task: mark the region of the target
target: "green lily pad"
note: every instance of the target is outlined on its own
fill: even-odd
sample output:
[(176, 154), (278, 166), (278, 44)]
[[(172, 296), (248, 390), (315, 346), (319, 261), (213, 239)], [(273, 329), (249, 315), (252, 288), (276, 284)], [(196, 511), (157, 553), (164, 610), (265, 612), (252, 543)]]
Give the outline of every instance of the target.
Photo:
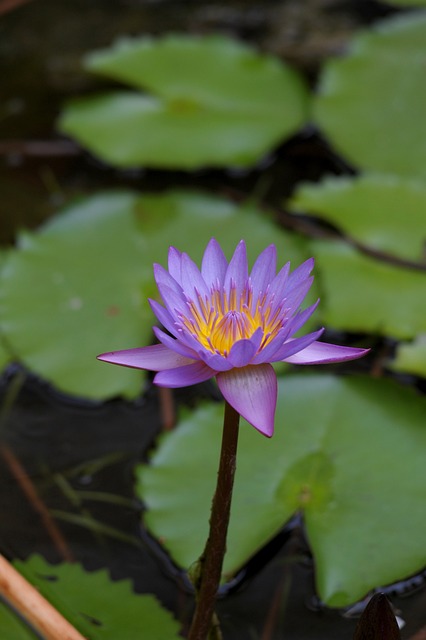
[(338, 177), (329, 177), (317, 184), (303, 183), (298, 187), (288, 206), (292, 212), (299, 212), (313, 214), (331, 223), (353, 239), (367, 247), (413, 261), (420, 260), (423, 254), (426, 235), (426, 185), (421, 182), (388, 175), (365, 175), (354, 178)]
[(103, 352), (146, 345), (153, 341), (152, 326), (156, 322), (146, 299), (157, 295), (152, 269), (153, 261), (166, 264), (168, 246), (173, 244), (199, 261), (209, 239), (215, 235), (230, 258), (240, 238), (247, 239), (251, 261), (270, 243), (275, 242), (282, 264), (290, 259), (294, 267), (308, 257), (306, 242), (300, 238), (280, 231), (273, 223), (260, 215), (253, 206), (238, 206), (225, 200), (201, 194), (186, 192), (141, 196), (133, 192), (100, 194), (81, 201), (67, 209), (35, 233), (25, 233), (21, 238), (18, 249), (10, 252), (4, 267), (0, 288), (0, 330), (14, 356), (34, 372), (67, 393), (94, 399), (102, 399), (118, 395), (133, 397), (139, 393), (143, 379), (143, 372), (120, 367), (114, 367), (97, 362), (96, 355)]
[[(373, 588), (393, 582), (422, 569), (425, 562), (426, 513), (421, 507), (424, 501), (425, 400), (391, 381), (364, 377), (342, 378), (319, 374), (287, 375), (280, 380), (275, 434), (272, 440), (265, 439), (244, 421), (241, 427), (236, 478), (224, 571), (228, 579), (258, 550), (279, 531), (292, 514), (302, 511), (309, 541), (315, 558), (317, 591), (328, 606), (346, 606), (358, 600)], [(164, 435), (149, 464), (137, 468), (137, 493), (146, 504), (145, 523), (181, 567), (188, 568), (201, 553), (208, 530), (209, 511), (216, 478), (223, 412), (221, 405), (209, 405), (201, 408), (180, 421), (175, 431)]]
[(242, 44), (221, 36), (194, 37), (181, 35), (169, 35), (160, 39), (144, 38), (122, 40), (109, 49), (93, 53), (85, 58), (88, 70), (128, 84), (137, 91), (120, 91), (78, 99), (69, 103), (60, 119), (59, 126), (62, 131), (73, 137), (106, 162), (122, 167), (143, 166), (192, 169), (204, 166), (232, 165), (246, 167), (256, 162), (271, 149), (302, 126), (307, 116), (307, 92), (298, 73), (271, 56), (261, 55)]
[[(52, 566), (39, 556), (35, 555), (25, 562), (16, 561), (15, 566), (20, 573), (41, 592), (44, 597), (74, 626), (89, 640), (132, 640), (138, 637), (148, 637), (152, 640), (179, 640), (179, 625), (169, 612), (163, 608), (153, 595), (136, 595), (133, 591), (130, 581), (112, 582), (106, 570), (87, 573), (78, 564), (64, 564)], [(20, 635), (16, 635), (16, 640), (32, 640), (34, 636), (31, 631), (25, 631)], [(4, 635), (3, 616), (0, 620), (0, 630), (2, 636), (11, 640), (14, 636)]]
[(395, 360), (388, 365), (394, 370), (403, 373), (407, 373), (419, 376), (422, 376), (426, 378), (426, 334), (422, 334), (410, 343), (400, 343), (397, 347)]
[(320, 309), (323, 323), (327, 326), (343, 330), (357, 332), (368, 332), (404, 339), (410, 339), (426, 331), (426, 273), (413, 269), (398, 267), (366, 256), (342, 242), (334, 241), (312, 241), (311, 245), (319, 275), (322, 294)]
[(426, 58), (426, 14), (417, 13), (397, 17), (382, 22), (355, 37), (346, 57), (330, 60), (324, 67), (314, 108), (315, 120), (339, 153), (356, 166), (375, 171), (424, 178), (426, 174), (426, 134), (424, 126), (424, 106), (426, 102), (426, 86), (424, 82), (424, 66)]
[[(4, 341), (3, 337), (0, 330), (0, 372), (10, 363), (12, 359), (12, 355)], [(7, 258), (7, 252), (3, 250), (4, 251), (0, 251), (0, 280), (2, 276), (2, 270)]]

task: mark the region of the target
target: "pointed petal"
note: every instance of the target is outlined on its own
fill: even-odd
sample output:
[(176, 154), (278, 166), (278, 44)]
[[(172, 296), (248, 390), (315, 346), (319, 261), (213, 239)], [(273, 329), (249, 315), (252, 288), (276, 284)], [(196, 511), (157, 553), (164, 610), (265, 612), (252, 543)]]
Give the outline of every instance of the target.
[(177, 331), (176, 322), (174, 318), (169, 311), (160, 305), (156, 300), (148, 299), (150, 305), (153, 312), (159, 321), (163, 326), (167, 330), (174, 335), (177, 335)]
[(290, 270), (290, 261), (283, 266), (279, 272), (272, 281), (268, 290), (267, 298), (265, 306), (273, 301), (281, 301), (284, 296), (288, 279), (288, 275)]
[(165, 346), (171, 350), (185, 357), (195, 360), (200, 360), (196, 352), (181, 342), (181, 341), (170, 336), (157, 327), (153, 327), (153, 331), (157, 339)]
[(277, 350), (273, 357), (271, 361), (275, 362), (281, 360), (287, 361), (287, 358), (300, 351), (304, 349), (319, 338), (324, 331), (324, 327), (319, 330), (305, 335), (304, 336), (286, 341), (281, 348)]
[[(308, 277), (290, 290), (285, 292), (284, 305), (285, 309), (290, 310), (291, 313), (293, 313), (298, 309), (305, 298), (313, 282), (313, 277)], [(274, 308), (276, 304), (272, 304), (272, 308)], [(276, 303), (279, 301), (277, 299)]]
[(153, 267), (154, 277), (158, 289), (163, 298), (162, 290), (166, 287), (172, 289), (178, 295), (182, 295), (182, 287), (160, 264), (154, 263)]
[(153, 382), (159, 386), (174, 388), (189, 386), (205, 381), (211, 378), (215, 375), (214, 371), (208, 367), (205, 363), (199, 361), (186, 366), (160, 371), (155, 377)]
[(325, 343), (315, 341), (305, 348), (291, 356), (284, 358), (285, 361), (294, 364), (323, 364), (337, 362), (341, 362), (360, 358), (368, 353), (371, 349), (365, 349), (348, 347)]
[(313, 313), (317, 307), (319, 303), (319, 298), (314, 304), (304, 310), (297, 313), (287, 324), (288, 334), (290, 338), (294, 333), (295, 333), (303, 326)]
[(272, 282), (276, 273), (276, 250), (275, 245), (270, 245), (259, 255), (251, 271), (250, 278), (253, 290), (254, 298), (256, 298), (261, 292), (265, 293), (268, 284)]
[(294, 287), (300, 285), (310, 274), (314, 267), (314, 258), (310, 258), (295, 269), (290, 275), (288, 281), (288, 290), (290, 290)]
[(259, 352), (253, 359), (251, 364), (260, 364), (268, 362), (272, 362), (274, 360), (273, 356), (284, 344), (288, 336), (288, 332), (287, 325), (280, 330), (277, 334), (267, 345), (262, 348)]
[(201, 268), (201, 273), (205, 282), (210, 289), (212, 286), (222, 288), (226, 272), (228, 266), (228, 262), (218, 242), (213, 237), (209, 242), (203, 256)]
[(182, 253), (175, 248), (171, 246), (168, 253), (168, 270), (170, 274), (180, 285), (182, 284), (181, 271), (181, 259)]
[(128, 367), (155, 371), (159, 371), (176, 368), (180, 368), (184, 365), (192, 364), (194, 360), (183, 356), (170, 349), (162, 344), (106, 353), (97, 356), (97, 359), (106, 362)]
[(200, 294), (202, 297), (209, 296), (209, 291), (203, 278), (197, 266), (187, 254), (183, 253), (182, 256), (182, 286), (185, 293), (191, 300), (196, 299), (196, 293)]
[(242, 239), (237, 246), (226, 271), (224, 282), (224, 289), (228, 293), (232, 282), (235, 285), (238, 297), (246, 285), (248, 278), (248, 267), (245, 242)]
[(232, 407), (237, 411), (253, 426), (263, 434), (270, 438), (273, 434), (274, 428), (274, 420), (277, 396), (277, 382), (276, 375), (271, 365), (263, 363), (263, 365), (235, 368), (229, 371), (217, 374), (218, 385), (223, 395)]

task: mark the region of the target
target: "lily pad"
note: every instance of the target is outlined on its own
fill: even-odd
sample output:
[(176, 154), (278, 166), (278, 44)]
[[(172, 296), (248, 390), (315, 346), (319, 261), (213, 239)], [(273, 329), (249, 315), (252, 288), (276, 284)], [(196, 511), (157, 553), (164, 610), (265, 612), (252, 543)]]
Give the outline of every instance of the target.
[(426, 238), (426, 185), (421, 182), (388, 175), (363, 175), (355, 178), (339, 177), (328, 177), (319, 184), (303, 183), (298, 187), (288, 206), (292, 212), (299, 212), (313, 214), (331, 223), (357, 242), (370, 248), (415, 262), (421, 260)]
[(426, 100), (426, 86), (424, 82), (424, 67), (426, 59), (426, 15), (421, 13), (398, 16), (380, 23), (355, 37), (345, 57), (328, 61), (325, 65), (320, 80), (318, 94), (314, 104), (314, 118), (339, 153), (355, 166), (374, 171), (426, 178), (426, 133), (423, 125)]
[[(163, 608), (153, 595), (136, 595), (133, 591), (130, 581), (112, 582), (106, 570), (87, 573), (78, 564), (64, 564), (52, 566), (39, 556), (35, 555), (25, 562), (15, 562), (16, 569), (28, 579), (55, 608), (89, 640), (133, 640), (138, 637), (146, 636), (153, 640), (179, 640), (179, 624), (168, 611)], [(35, 637), (29, 630), (25, 635), (16, 636), (16, 640), (31, 640)], [(0, 617), (0, 630), (2, 637), (13, 638), (13, 636), (4, 636), (3, 619)]]
[(404, 339), (410, 339), (426, 331), (426, 273), (419, 270), (399, 267), (365, 256), (343, 242), (334, 241), (312, 241), (311, 245), (320, 279), (322, 294), (320, 309), (323, 323), (327, 326), (347, 331), (373, 333)]
[[(292, 514), (302, 511), (308, 538), (315, 558), (317, 590), (321, 599), (330, 606), (346, 606), (358, 600), (373, 588), (393, 582), (422, 569), (425, 562), (426, 513), (420, 506), (424, 501), (425, 400), (391, 381), (364, 377), (342, 378), (318, 374), (286, 375), (280, 380), (275, 435), (271, 441), (263, 438), (245, 422), (241, 427), (236, 479), (224, 572), (228, 579), (258, 550), (279, 531)], [(141, 465), (137, 470), (137, 493), (146, 504), (145, 523), (181, 567), (188, 568), (200, 554), (208, 531), (209, 510), (215, 482), (224, 409), (219, 405), (208, 405), (180, 420), (176, 430), (164, 436), (149, 465)]]
[(145, 38), (121, 40), (111, 48), (90, 54), (86, 59), (86, 69), (130, 85), (135, 91), (120, 91), (78, 99), (69, 103), (60, 119), (59, 126), (62, 131), (73, 137), (106, 162), (122, 167), (143, 166), (192, 169), (204, 166), (232, 165), (242, 167), (252, 165), (285, 138), (294, 133), (303, 125), (307, 116), (307, 91), (298, 73), (275, 58), (257, 53), (245, 45), (221, 36), (198, 37), (181, 35), (169, 35), (159, 39)]
[(410, 343), (401, 343), (397, 346), (396, 357), (394, 361), (390, 363), (390, 368), (401, 373), (408, 373), (414, 375), (426, 377), (426, 334), (422, 334)]
[(0, 330), (15, 358), (23, 362), (28, 369), (44, 378), (66, 393), (94, 399), (102, 399), (118, 395), (133, 397), (140, 392), (143, 376), (142, 372), (119, 367), (108, 366), (96, 360), (96, 355), (102, 352), (145, 345), (153, 341), (152, 326), (155, 321), (147, 299), (157, 295), (152, 268), (153, 262), (166, 262), (168, 246), (172, 244), (199, 260), (209, 239), (214, 235), (230, 257), (240, 239), (246, 239), (251, 261), (269, 244), (275, 242), (281, 262), (292, 260), (294, 266), (306, 259), (307, 244), (300, 238), (281, 231), (251, 206), (241, 207), (222, 199), (200, 194), (187, 192), (140, 196), (134, 192), (105, 193), (85, 199), (68, 208), (36, 233), (25, 233), (21, 237), (18, 249), (10, 252), (4, 268), (0, 288)]

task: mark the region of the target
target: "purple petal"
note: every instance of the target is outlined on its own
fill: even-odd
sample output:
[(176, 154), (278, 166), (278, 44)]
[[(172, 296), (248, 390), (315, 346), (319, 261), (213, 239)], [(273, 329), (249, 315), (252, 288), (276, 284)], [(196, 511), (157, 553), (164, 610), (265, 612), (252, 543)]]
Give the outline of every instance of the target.
[(204, 363), (199, 361), (188, 365), (162, 371), (155, 376), (154, 383), (160, 386), (175, 388), (190, 386), (207, 380), (211, 378), (215, 375), (214, 371)]
[(263, 336), (263, 330), (259, 327), (249, 339), (242, 339), (233, 344), (230, 351), (227, 359), (235, 367), (243, 367), (249, 364), (259, 349)]
[(275, 337), (264, 347), (260, 350), (258, 354), (253, 358), (252, 364), (262, 364), (268, 362), (272, 362), (274, 354), (282, 347), (286, 340), (288, 336), (288, 330), (287, 326), (281, 328)]
[(188, 315), (188, 303), (183, 294), (181, 295), (177, 294), (175, 290), (165, 285), (161, 285), (160, 293), (164, 303), (168, 311), (172, 318), (177, 318), (177, 312), (186, 316)]
[(192, 364), (194, 360), (183, 356), (170, 349), (162, 344), (106, 353), (96, 356), (99, 360), (132, 368), (156, 371), (161, 371), (169, 369), (182, 368), (182, 366)]
[(185, 293), (191, 300), (196, 299), (196, 293), (200, 294), (202, 297), (209, 296), (209, 290), (197, 266), (188, 255), (184, 253), (182, 256), (182, 286)]
[(200, 360), (196, 352), (181, 342), (181, 341), (170, 336), (157, 327), (153, 327), (153, 331), (157, 339), (165, 346), (183, 356), (189, 358), (193, 360)]
[[(284, 301), (284, 308), (290, 310), (292, 313), (297, 310), (305, 298), (313, 282), (313, 277), (308, 277), (303, 281), (289, 291), (286, 289)], [(279, 301), (278, 298), (272, 306), (273, 309)]]
[(265, 293), (267, 286), (271, 283), (275, 276), (276, 272), (276, 249), (274, 245), (270, 245), (259, 255), (252, 269), (250, 276), (254, 297), (257, 298), (261, 292)]
[(304, 349), (322, 335), (324, 328), (321, 328), (320, 330), (307, 334), (304, 336), (286, 341), (276, 352), (273, 356), (271, 361), (275, 362), (281, 360), (287, 361), (287, 358), (300, 351)]
[(160, 323), (171, 333), (175, 336), (177, 333), (176, 322), (173, 316), (163, 307), (156, 300), (148, 299), (150, 305), (153, 312), (157, 318)]
[(168, 253), (168, 269), (171, 276), (180, 284), (182, 283), (181, 272), (181, 259), (182, 253), (175, 248), (171, 246)]
[(198, 352), (199, 357), (212, 369), (216, 372), (228, 371), (233, 367), (232, 363), (225, 357), (221, 355), (211, 353), (207, 349)]
[(323, 364), (337, 362), (341, 362), (356, 359), (362, 357), (368, 353), (371, 349), (365, 349), (340, 346), (332, 344), (319, 342), (313, 342), (313, 343), (291, 356), (285, 358), (285, 361), (294, 364)]
[(314, 258), (310, 258), (294, 270), (290, 275), (288, 281), (288, 291), (295, 287), (302, 283), (310, 274), (314, 267)]
[(232, 282), (235, 285), (237, 293), (237, 299), (246, 285), (248, 280), (248, 267), (245, 242), (242, 239), (237, 246), (229, 264), (224, 279), (224, 290), (229, 293)]
[(290, 261), (283, 266), (279, 272), (272, 281), (268, 290), (267, 302), (266, 302), (267, 305), (271, 301), (275, 300), (279, 302), (283, 298), (287, 283), (289, 271), (290, 271)]
[(163, 291), (165, 287), (172, 289), (178, 295), (182, 295), (182, 287), (160, 264), (154, 263), (153, 267), (154, 277), (159, 291), (163, 298)]
[(228, 264), (225, 256), (218, 242), (213, 237), (209, 242), (203, 256), (201, 268), (201, 273), (205, 282), (210, 289), (212, 286), (222, 288)]
[(288, 334), (290, 337), (300, 329), (306, 322), (310, 317), (317, 307), (319, 303), (319, 299), (312, 305), (304, 310), (297, 313), (287, 324)]
[(217, 377), (218, 386), (228, 403), (253, 426), (263, 434), (270, 438), (273, 434), (277, 394), (277, 382), (276, 375), (271, 365), (263, 363), (263, 365), (235, 368), (227, 372), (219, 373)]

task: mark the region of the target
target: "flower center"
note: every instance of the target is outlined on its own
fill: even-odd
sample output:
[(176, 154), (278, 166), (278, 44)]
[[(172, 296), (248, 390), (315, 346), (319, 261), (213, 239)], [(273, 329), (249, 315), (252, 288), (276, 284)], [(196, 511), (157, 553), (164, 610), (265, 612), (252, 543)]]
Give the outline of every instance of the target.
[(263, 332), (263, 338), (259, 350), (272, 340), (285, 323), (286, 315), (282, 303), (274, 306), (271, 301), (266, 304), (266, 294), (261, 295), (254, 302), (251, 286), (247, 285), (238, 298), (235, 287), (231, 286), (229, 292), (212, 289), (210, 298), (203, 299), (199, 294), (195, 300), (188, 300), (189, 315), (181, 316), (182, 324), (199, 342), (202, 346), (212, 352), (223, 356), (227, 356), (233, 344), (242, 339), (250, 339), (257, 329), (261, 328)]

